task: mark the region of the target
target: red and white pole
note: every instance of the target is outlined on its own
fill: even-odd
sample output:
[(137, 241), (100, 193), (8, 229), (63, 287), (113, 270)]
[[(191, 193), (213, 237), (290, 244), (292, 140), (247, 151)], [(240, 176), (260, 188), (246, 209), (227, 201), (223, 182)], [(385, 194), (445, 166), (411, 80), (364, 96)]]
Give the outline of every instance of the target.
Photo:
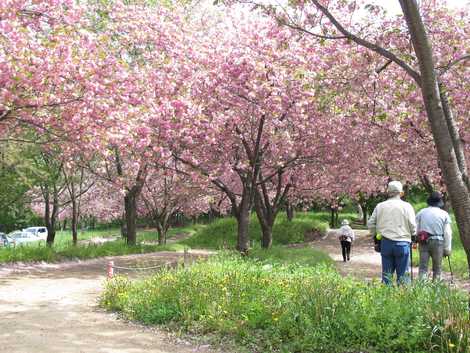
[(110, 261), (108, 262), (107, 271), (107, 275), (108, 279), (111, 279), (113, 277), (114, 273), (114, 261)]

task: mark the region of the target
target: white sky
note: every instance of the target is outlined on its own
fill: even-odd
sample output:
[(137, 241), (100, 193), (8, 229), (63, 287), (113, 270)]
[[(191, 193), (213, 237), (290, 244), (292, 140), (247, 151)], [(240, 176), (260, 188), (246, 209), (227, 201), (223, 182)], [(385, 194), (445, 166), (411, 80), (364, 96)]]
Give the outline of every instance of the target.
[[(391, 13), (389, 14), (396, 14), (401, 13), (401, 9), (398, 0), (370, 0), (370, 2), (375, 4), (379, 4), (385, 8)], [(447, 4), (448, 3), (450, 7), (457, 8), (462, 7), (466, 4), (470, 4), (470, 0), (447, 0)]]

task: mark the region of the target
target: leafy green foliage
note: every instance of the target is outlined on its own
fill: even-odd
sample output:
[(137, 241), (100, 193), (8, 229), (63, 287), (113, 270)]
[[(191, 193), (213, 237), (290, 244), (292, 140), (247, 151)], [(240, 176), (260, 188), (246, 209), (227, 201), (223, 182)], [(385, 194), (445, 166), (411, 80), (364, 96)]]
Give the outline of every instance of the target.
[(267, 266), (263, 263), (234, 255), (224, 254), (207, 262), (196, 264), (188, 269), (164, 270), (145, 280), (130, 283), (120, 278), (108, 282), (101, 300), (101, 305), (111, 310), (121, 311), (128, 318), (148, 324), (170, 324), (196, 334), (210, 334), (221, 339), (230, 339), (241, 348), (236, 351), (261, 352), (405, 352), (428, 352), (465, 353), (470, 347), (469, 319), (467, 315), (467, 299), (463, 294), (442, 285), (417, 283), (409, 287), (388, 287), (375, 283), (369, 284), (341, 276), (330, 268), (279, 264)]

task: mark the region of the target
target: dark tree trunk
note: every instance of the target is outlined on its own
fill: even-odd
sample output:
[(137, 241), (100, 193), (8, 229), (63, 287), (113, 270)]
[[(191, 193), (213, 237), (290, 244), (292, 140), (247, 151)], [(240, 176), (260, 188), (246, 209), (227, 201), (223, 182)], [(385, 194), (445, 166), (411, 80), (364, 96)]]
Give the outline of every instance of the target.
[(292, 221), (295, 215), (295, 213), (294, 206), (290, 203), (288, 202), (286, 206), (286, 212), (288, 221)]
[(121, 236), (125, 239), (127, 239), (127, 227), (126, 218), (126, 214), (125, 211), (121, 218), (121, 222), (120, 226)]
[(273, 226), (268, 224), (261, 224), (262, 234), (261, 244), (262, 248), (267, 249), (271, 248), (272, 247), (273, 237), (272, 232)]
[(77, 245), (78, 241), (78, 210), (76, 198), (72, 198), (72, 217), (71, 224), (73, 243), (75, 245)]
[(48, 246), (52, 246), (54, 242), (56, 233), (56, 228), (57, 218), (59, 211), (59, 206), (58, 193), (55, 187), (54, 186), (53, 195), (53, 201), (52, 210), (49, 214), (49, 217), (46, 217), (46, 226), (48, 230), (47, 244)]
[(368, 218), (368, 212), (367, 205), (364, 205), (363, 210), (363, 219), (362, 221), (364, 226), (367, 226)]
[(64, 219), (62, 227), (62, 230), (65, 231), (67, 226), (67, 219)]
[(331, 209), (330, 226), (331, 228), (335, 228), (336, 212), (336, 211), (334, 207), (329, 208)]
[(168, 230), (170, 226), (170, 222), (169, 221), (171, 217), (171, 215), (167, 213), (163, 212), (165, 213), (160, 214), (155, 217), (154, 221), (156, 225), (158, 238), (158, 243), (159, 245), (163, 245), (167, 243), (167, 238)]
[(127, 237), (126, 237), (128, 245), (135, 245), (137, 237), (136, 235), (137, 225), (136, 226), (137, 220), (137, 196), (135, 192), (131, 190), (126, 195), (124, 198), (125, 210), (125, 220)]

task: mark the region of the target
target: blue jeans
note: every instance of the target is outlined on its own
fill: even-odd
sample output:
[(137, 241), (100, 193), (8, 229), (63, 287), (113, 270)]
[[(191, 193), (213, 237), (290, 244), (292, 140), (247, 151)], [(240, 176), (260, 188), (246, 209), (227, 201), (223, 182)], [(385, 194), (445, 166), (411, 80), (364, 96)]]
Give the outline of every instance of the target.
[(392, 278), (394, 273), (396, 272), (398, 284), (410, 282), (406, 273), (410, 264), (410, 243), (405, 241), (393, 241), (386, 238), (382, 238), (381, 243), (382, 272), (382, 282), (388, 285), (392, 285)]

